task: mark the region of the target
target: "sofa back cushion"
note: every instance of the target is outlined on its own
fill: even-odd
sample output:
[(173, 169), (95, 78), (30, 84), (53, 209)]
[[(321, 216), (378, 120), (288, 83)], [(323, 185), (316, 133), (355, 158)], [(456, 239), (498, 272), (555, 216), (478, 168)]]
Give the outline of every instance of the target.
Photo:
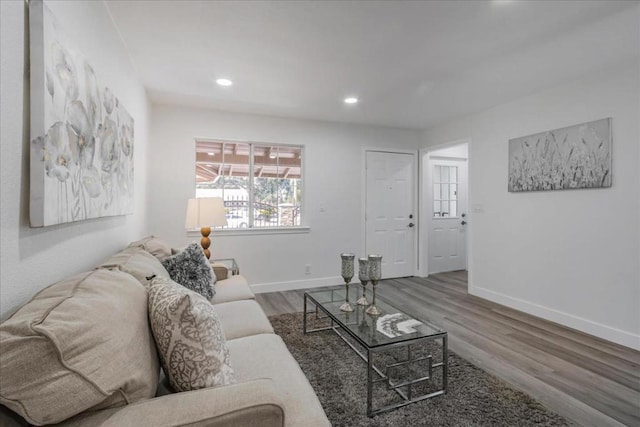
[(145, 250), (139, 247), (129, 247), (113, 255), (102, 263), (99, 268), (117, 269), (133, 276), (146, 288), (150, 285), (150, 278), (154, 276), (159, 277), (169, 278), (169, 274), (158, 259)]
[(115, 270), (99, 269), (91, 272), (79, 274), (50, 286), (39, 293), (0, 325), (0, 402), (33, 424), (38, 425), (60, 422), (86, 410), (116, 407), (153, 397), (156, 391), (159, 372), (159, 361), (148, 322), (146, 290), (131, 275)]
[(129, 247), (138, 247), (143, 249), (155, 256), (158, 260), (162, 261), (172, 255), (172, 250), (170, 246), (164, 241), (155, 236), (151, 235), (140, 240), (130, 243)]

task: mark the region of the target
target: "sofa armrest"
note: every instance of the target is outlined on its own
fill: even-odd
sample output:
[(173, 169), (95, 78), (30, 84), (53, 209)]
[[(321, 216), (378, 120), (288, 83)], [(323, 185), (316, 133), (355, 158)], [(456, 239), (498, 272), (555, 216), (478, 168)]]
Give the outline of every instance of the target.
[(228, 276), (228, 268), (226, 265), (218, 263), (211, 263), (212, 268), (216, 276), (217, 281), (219, 281), (226, 280)]
[(268, 427), (284, 427), (284, 413), (283, 406), (271, 379), (260, 379), (226, 386), (171, 394), (122, 407), (92, 412), (85, 412), (58, 425), (66, 427), (85, 427), (92, 426), (109, 427), (132, 426), (145, 426), (236, 427), (250, 427), (258, 425)]

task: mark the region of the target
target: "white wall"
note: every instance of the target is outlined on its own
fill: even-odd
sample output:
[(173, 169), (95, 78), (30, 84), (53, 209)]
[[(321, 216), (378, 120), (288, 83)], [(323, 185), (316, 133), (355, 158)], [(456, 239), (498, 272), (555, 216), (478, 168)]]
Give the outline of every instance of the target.
[[(637, 63), (628, 64), (479, 113), (430, 128), (423, 135), (423, 146), (434, 145), (470, 137), (470, 292), (474, 294), (631, 347), (640, 348), (640, 130), (640, 68)], [(613, 117), (613, 187), (606, 189), (513, 193), (507, 192), (508, 139), (606, 117)], [(474, 206), (482, 205), (484, 212), (474, 212)]]
[[(361, 244), (361, 147), (370, 146), (418, 149), (420, 132), (377, 127), (239, 114), (210, 110), (154, 105), (152, 112), (152, 131), (149, 161), (150, 180), (148, 221), (152, 232), (164, 238), (174, 245), (182, 245), (199, 239), (186, 237), (184, 226), (187, 199), (195, 195), (195, 137), (203, 137), (304, 145), (304, 221), (311, 231), (305, 234), (269, 235), (221, 235), (214, 230), (212, 234), (212, 258), (235, 257), (240, 264), (241, 271), (258, 292), (269, 290), (337, 283), (339, 272), (339, 252), (362, 253)], [(305, 264), (311, 264), (311, 275), (305, 275)]]
[(437, 149), (428, 152), (428, 155), (432, 157), (443, 157), (461, 159), (468, 159), (468, 143), (460, 143), (445, 148)]
[(146, 163), (149, 107), (144, 89), (137, 79), (127, 54), (103, 2), (93, 1), (49, 2), (49, 6), (76, 45), (94, 67), (100, 81), (109, 85), (135, 119), (135, 206), (133, 215), (113, 217), (51, 227), (33, 229), (28, 226), (29, 158), (28, 18), (28, 11), (23, 1), (0, 1), (1, 109), (1, 222), (0, 317), (6, 316), (40, 289), (62, 278), (91, 268), (130, 241), (143, 236), (146, 202)]

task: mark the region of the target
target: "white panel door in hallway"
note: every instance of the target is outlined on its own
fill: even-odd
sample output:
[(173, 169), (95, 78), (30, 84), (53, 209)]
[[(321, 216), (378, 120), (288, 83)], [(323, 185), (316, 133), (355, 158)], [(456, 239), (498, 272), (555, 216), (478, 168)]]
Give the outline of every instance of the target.
[(431, 215), (429, 233), (429, 274), (450, 271), (467, 269), (466, 238), (467, 218), (466, 213), (467, 205), (467, 160), (456, 161), (431, 159)]
[(415, 155), (408, 153), (397, 153), (373, 151), (366, 151), (366, 209), (365, 214), (366, 226), (365, 245), (367, 254), (383, 254), (382, 271), (383, 278), (390, 278), (412, 276), (415, 270), (415, 252), (417, 215), (415, 209)]

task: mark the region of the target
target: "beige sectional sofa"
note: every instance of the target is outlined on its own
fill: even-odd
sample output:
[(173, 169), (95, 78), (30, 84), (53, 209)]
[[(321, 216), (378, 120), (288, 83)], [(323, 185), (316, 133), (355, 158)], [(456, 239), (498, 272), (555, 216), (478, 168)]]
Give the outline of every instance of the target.
[[(0, 341), (4, 349), (0, 357), (0, 401), (4, 406), (0, 412), (0, 425), (26, 425), (25, 418), (32, 423), (71, 426), (325, 426), (330, 424), (310, 384), (280, 337), (276, 335), (245, 279), (241, 275), (230, 276), (215, 285), (215, 294), (211, 301), (219, 317), (229, 350), (237, 384), (173, 394), (160, 370), (154, 342), (147, 319), (144, 297), (147, 278), (153, 274), (169, 276), (158, 261), (170, 255), (170, 248), (158, 239), (147, 238), (134, 244), (108, 259), (95, 271), (59, 282), (42, 291), (0, 324)], [(68, 419), (56, 419), (78, 406), (78, 396), (88, 396), (86, 405), (93, 405)], [(31, 371), (34, 365), (50, 364), (35, 376)], [(48, 350), (41, 354), (33, 354), (34, 342)], [(71, 385), (59, 390), (60, 378), (66, 378)], [(92, 397), (103, 400), (96, 405), (88, 401)], [(100, 335), (88, 338), (93, 330)], [(30, 374), (34, 377), (34, 384), (30, 386)], [(86, 350), (87, 357), (77, 353)], [(145, 389), (150, 395), (141, 397)], [(57, 413), (55, 405), (62, 405)]]

